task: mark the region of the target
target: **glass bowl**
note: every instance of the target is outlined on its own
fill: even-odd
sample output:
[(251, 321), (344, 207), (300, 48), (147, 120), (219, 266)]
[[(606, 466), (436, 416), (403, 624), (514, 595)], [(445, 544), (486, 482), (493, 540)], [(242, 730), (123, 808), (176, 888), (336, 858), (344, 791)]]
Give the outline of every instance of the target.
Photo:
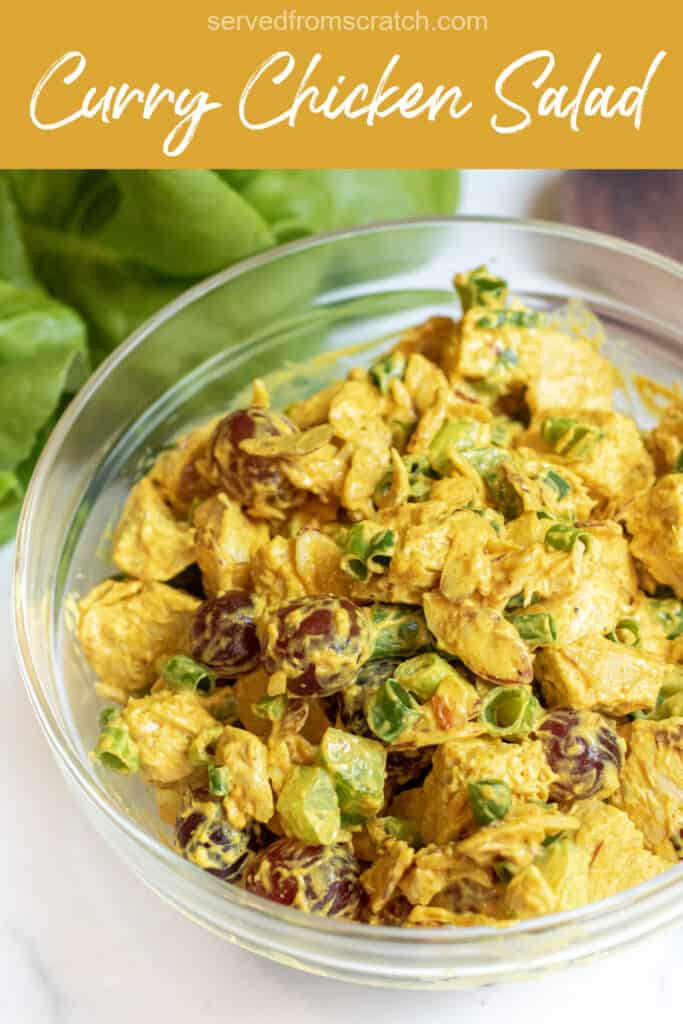
[[(581, 960), (624, 946), (683, 918), (683, 864), (631, 890), (585, 908), (499, 928), (400, 930), (331, 921), (282, 907), (216, 880), (174, 854), (145, 785), (102, 770), (87, 757), (96, 739), (99, 701), (93, 690), (92, 675), (72, 641), (73, 600), (110, 572), (104, 538), (141, 466), (171, 437), (237, 403), (252, 377), (269, 374), (275, 405), (305, 395), (358, 361), (368, 361), (400, 331), (434, 313), (459, 313), (450, 284), (454, 272), (487, 262), (510, 280), (512, 291), (537, 308), (553, 308), (569, 299), (584, 300), (608, 328), (607, 352), (626, 373), (643, 372), (667, 384), (680, 379), (683, 362), (682, 266), (642, 249), (597, 234), (544, 223), (477, 218), (448, 218), (385, 224), (294, 243), (241, 263), (191, 289), (144, 325), (104, 363), (66, 411), (45, 448), (30, 485), (18, 533), (15, 575), (15, 622), (21, 663), (30, 698), (65, 778), (94, 825), (134, 871), (164, 899), (204, 927), (255, 952), (299, 968), (347, 980), (399, 987), (462, 987), (504, 981)], [(620, 399), (644, 424), (646, 415), (627, 385)]]

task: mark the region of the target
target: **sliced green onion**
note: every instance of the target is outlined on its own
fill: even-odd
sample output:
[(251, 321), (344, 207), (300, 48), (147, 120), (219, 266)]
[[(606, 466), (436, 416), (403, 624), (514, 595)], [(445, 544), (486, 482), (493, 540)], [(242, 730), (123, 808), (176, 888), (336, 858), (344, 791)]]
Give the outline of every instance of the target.
[(660, 690), (655, 704), (654, 717), (659, 720), (674, 717), (683, 717), (683, 675), (680, 675), (670, 682), (663, 685)]
[(541, 707), (530, 688), (521, 686), (502, 686), (495, 688), (488, 693), (482, 702), (479, 717), (486, 730), (490, 735), (509, 740), (524, 740), (533, 729), (541, 713)]
[(505, 782), (493, 778), (468, 783), (467, 790), (469, 801), (476, 821), (480, 826), (484, 827), (501, 820), (508, 814), (511, 804), (511, 790)]
[(342, 571), (365, 583), (373, 573), (378, 574), (385, 572), (389, 565), (396, 548), (396, 532), (391, 529), (384, 529), (368, 521), (363, 521), (352, 526), (347, 533), (341, 564)]
[(404, 732), (415, 724), (421, 716), (421, 708), (410, 693), (394, 679), (390, 678), (368, 696), (365, 708), (366, 719), (371, 730), (383, 742), (392, 743)]
[(369, 371), (369, 377), (382, 394), (388, 394), (390, 387), (390, 383), (392, 379), (402, 379), (404, 375), (406, 367), (406, 358), (404, 354), (400, 352), (396, 352), (381, 360), (372, 366)]
[(215, 726), (203, 730), (197, 735), (188, 748), (188, 758), (191, 764), (196, 767), (207, 765), (213, 761), (213, 755), (209, 753), (208, 748), (217, 742), (223, 731), (223, 726)]
[(657, 619), (666, 632), (666, 638), (671, 641), (683, 634), (683, 603), (673, 598), (655, 598), (650, 600), (649, 604)]
[(506, 884), (511, 881), (515, 874), (517, 869), (515, 864), (510, 861), (498, 861), (493, 868), (494, 872), (499, 881)]
[(196, 692), (205, 695), (211, 694), (215, 688), (216, 682), (216, 676), (210, 669), (186, 655), (174, 655), (166, 661), (161, 670), (161, 677), (173, 690)]
[(114, 717), (121, 714), (120, 708), (110, 706), (101, 710), (99, 717), (99, 723), (100, 729), (104, 729)]
[(503, 309), (493, 311), (476, 320), (475, 326), (480, 329), (498, 329), (508, 326), (523, 329), (537, 328), (541, 323), (541, 315), (537, 312), (524, 310)]
[(222, 798), (228, 795), (231, 789), (231, 780), (229, 768), (226, 766), (218, 766), (211, 763), (208, 767), (208, 787), (211, 795), (217, 797)]
[(395, 418), (389, 421), (392, 429), (392, 437), (396, 446), (402, 449), (408, 442), (413, 432), (417, 422), (416, 420), (404, 421)]
[(513, 484), (505, 473), (504, 464), (508, 463), (511, 458), (510, 451), (492, 446), (463, 452), (463, 456), (481, 476), (486, 486), (490, 500), (503, 515), (506, 520), (515, 518), (522, 513), (522, 501)]
[(544, 440), (553, 447), (562, 441), (566, 434), (579, 425), (577, 420), (564, 417), (546, 417), (543, 421), (541, 428), (541, 435)]
[[(411, 455), (404, 455), (402, 460), (407, 472), (409, 487), (408, 502), (415, 502), (422, 501), (429, 497), (431, 491), (432, 483), (437, 477), (429, 461), (425, 456)], [(379, 502), (390, 492), (393, 481), (394, 469), (391, 465), (381, 478), (374, 493)]]
[(463, 312), (467, 312), (471, 307), (495, 304), (504, 305), (507, 299), (507, 281), (490, 273), (484, 264), (469, 272), (456, 275), (455, 280), (455, 286), (461, 301)]
[(522, 498), (511, 481), (506, 474), (503, 467), (499, 467), (496, 471), (482, 475), (489, 495), (491, 500), (507, 521), (516, 518), (522, 514), (523, 508)]
[(436, 692), (441, 682), (448, 678), (452, 678), (458, 675), (447, 661), (435, 652), (427, 652), (402, 662), (394, 671), (395, 679), (422, 702), (428, 701)]
[(616, 643), (620, 643), (626, 646), (636, 647), (640, 645), (640, 628), (638, 623), (635, 619), (629, 618), (625, 618), (618, 621), (614, 630), (607, 634), (607, 638)]
[(255, 715), (259, 717), (273, 722), (281, 720), (289, 704), (289, 697), (285, 694), (280, 694), (275, 696), (267, 696), (252, 704), (252, 709)]
[(510, 598), (505, 607), (505, 613), (510, 612), (520, 608), (523, 608), (542, 600), (538, 592), (533, 591), (528, 602), (524, 591), (520, 591), (519, 593)]
[(604, 434), (598, 429), (574, 419), (563, 417), (545, 417), (541, 427), (541, 436), (559, 454), (576, 458), (583, 458), (588, 455), (598, 441), (602, 440)]
[(510, 612), (525, 606), (525, 601), (526, 599), (524, 591), (521, 591), (509, 599), (505, 607), (505, 612)]
[(452, 454), (472, 450), (481, 441), (482, 423), (476, 419), (458, 418), (445, 421), (430, 443), (429, 448), (429, 456), (432, 467), (441, 476), (446, 476), (452, 472), (456, 463)]
[(587, 551), (593, 540), (590, 534), (568, 524), (556, 523), (548, 529), (545, 535), (544, 542), (546, 548), (569, 552), (573, 549), (577, 541), (582, 542)]
[(549, 470), (544, 477), (544, 482), (555, 491), (559, 500), (562, 500), (568, 496), (571, 491), (571, 485), (558, 473), (554, 470)]
[(224, 723), (237, 720), (238, 716), (237, 711), (237, 703), (231, 688), (226, 686), (217, 691), (216, 695), (220, 694), (220, 700), (217, 702), (212, 699), (209, 710), (211, 715), (219, 721)]
[(415, 821), (390, 815), (376, 819), (382, 827), (385, 833), (392, 838), (405, 842), (413, 848), (417, 848), (422, 845), (422, 838), (419, 824)]
[(370, 619), (374, 634), (371, 659), (398, 657), (409, 657), (432, 646), (433, 640), (425, 621), (421, 607), (407, 605), (378, 603), (371, 606)]
[(542, 645), (554, 643), (557, 639), (557, 630), (554, 617), (549, 613), (530, 613), (511, 616), (509, 620), (517, 629), (522, 639), (528, 643), (536, 645)]
[(566, 837), (566, 833), (558, 832), (546, 836), (542, 841), (541, 845), (545, 848), (552, 846), (553, 844)]
[(140, 769), (140, 762), (138, 746), (131, 736), (128, 727), (117, 709), (110, 708), (101, 713), (101, 719), (104, 723), (93, 755), (106, 767), (121, 774), (134, 774)]
[(676, 473), (683, 473), (683, 449), (678, 455), (673, 465), (671, 472)]

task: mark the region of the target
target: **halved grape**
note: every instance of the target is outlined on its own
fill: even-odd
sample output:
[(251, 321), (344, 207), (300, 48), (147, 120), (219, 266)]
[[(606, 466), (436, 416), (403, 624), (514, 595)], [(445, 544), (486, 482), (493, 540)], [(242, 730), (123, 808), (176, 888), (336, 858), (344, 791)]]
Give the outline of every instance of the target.
[(501, 886), (495, 870), (491, 868), (474, 868), (471, 875), (464, 874), (441, 892), (435, 897), (432, 905), (449, 911), (454, 914), (475, 913), (485, 913), (490, 905), (496, 902), (496, 898), (500, 891)]
[(355, 918), (359, 910), (362, 892), (359, 882), (360, 868), (354, 855), (344, 846), (310, 845), (294, 839), (279, 839), (249, 862), (245, 875), (245, 886), (250, 892), (278, 903), (328, 917)]
[(250, 505), (265, 503), (279, 510), (289, 508), (295, 500), (296, 490), (283, 473), (280, 462), (277, 458), (246, 453), (241, 447), (241, 443), (247, 440), (287, 435), (297, 433), (299, 428), (283, 414), (266, 409), (248, 408), (237, 410), (228, 414), (217, 424), (211, 443), (211, 458), (213, 467), (220, 483), (228, 495), (243, 504)]
[(353, 683), (361, 667), (367, 660), (371, 651), (371, 634), (369, 621), (363, 610), (347, 599), (330, 596), (304, 598), (280, 607), (263, 624), (264, 667), (271, 673), (278, 671), (284, 674), (289, 693), (300, 696), (327, 695), (342, 690)]
[(250, 836), (248, 832), (235, 829), (228, 822), (219, 803), (201, 800), (193, 802), (182, 811), (176, 822), (176, 848), (188, 860), (209, 873), (225, 881), (235, 881), (240, 875), (250, 847)]
[(191, 636), (191, 650), (193, 657), (225, 679), (253, 670), (260, 658), (260, 647), (256, 631), (254, 603), (250, 594), (242, 590), (232, 590), (204, 602), (197, 611), (193, 622)]
[(557, 708), (547, 713), (533, 735), (543, 743), (547, 761), (559, 778), (551, 785), (550, 794), (551, 799), (560, 802), (584, 799), (598, 795), (604, 799), (618, 788), (622, 759), (622, 744), (616, 733), (602, 716), (594, 712), (572, 708)]

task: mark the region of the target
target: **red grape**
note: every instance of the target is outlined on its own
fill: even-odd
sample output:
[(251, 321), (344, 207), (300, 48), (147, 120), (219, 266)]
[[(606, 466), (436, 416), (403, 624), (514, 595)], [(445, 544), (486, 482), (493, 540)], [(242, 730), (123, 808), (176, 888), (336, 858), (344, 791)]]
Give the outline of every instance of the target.
[(240, 875), (249, 850), (250, 833), (233, 828), (224, 817), (221, 805), (210, 801), (191, 803), (179, 816), (176, 823), (176, 846), (186, 859), (224, 881), (235, 881)]
[(193, 622), (191, 636), (191, 649), (193, 657), (213, 670), (221, 677), (228, 678), (251, 671), (260, 660), (260, 647), (255, 626), (255, 611), (251, 595), (246, 591), (232, 590), (204, 602), (196, 612)]
[(266, 504), (278, 510), (288, 509), (296, 498), (296, 490), (283, 473), (279, 459), (269, 456), (250, 454), (241, 449), (241, 443), (246, 440), (287, 435), (297, 433), (299, 429), (283, 414), (264, 409), (250, 408), (228, 413), (217, 425), (211, 443), (211, 461), (220, 484), (229, 496), (245, 505)]
[(264, 625), (264, 666), (269, 673), (280, 671), (285, 674), (288, 692), (297, 696), (328, 695), (341, 690), (352, 684), (371, 651), (370, 625), (364, 611), (348, 599), (326, 596), (301, 599), (280, 607)]
[(310, 845), (294, 839), (285, 838), (277, 841), (252, 859), (245, 874), (245, 886), (250, 892), (278, 903), (328, 917), (356, 918), (360, 905), (362, 893), (359, 882), (359, 865), (352, 853), (343, 846)]
[(601, 794), (608, 795), (616, 789), (622, 764), (622, 751), (618, 736), (602, 716), (594, 712), (567, 707), (554, 709), (545, 716), (533, 735), (543, 743), (548, 763), (559, 778), (551, 785), (550, 794), (551, 799), (560, 802), (583, 799)]

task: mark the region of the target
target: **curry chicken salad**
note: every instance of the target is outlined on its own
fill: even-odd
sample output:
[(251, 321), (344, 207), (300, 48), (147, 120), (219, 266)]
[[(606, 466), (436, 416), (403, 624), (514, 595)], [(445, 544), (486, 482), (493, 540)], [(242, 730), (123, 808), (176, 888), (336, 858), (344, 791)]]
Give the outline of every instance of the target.
[(266, 384), (255, 380), (251, 404), (197, 429), (163, 452), (131, 491), (113, 535), (113, 561), (120, 572), (96, 586), (78, 605), (78, 639), (106, 701), (95, 758), (114, 772), (138, 773), (155, 791), (162, 819), (173, 826), (177, 851), (199, 868), (270, 900), (331, 917), (402, 926), (494, 925), (577, 907), (647, 880), (683, 858), (683, 398), (659, 387), (659, 423), (646, 434), (612, 405), (618, 375), (593, 341), (508, 297), (506, 282), (481, 267), (455, 278), (462, 318), (435, 317), (404, 334), (387, 356), (281, 411), (271, 409)]

